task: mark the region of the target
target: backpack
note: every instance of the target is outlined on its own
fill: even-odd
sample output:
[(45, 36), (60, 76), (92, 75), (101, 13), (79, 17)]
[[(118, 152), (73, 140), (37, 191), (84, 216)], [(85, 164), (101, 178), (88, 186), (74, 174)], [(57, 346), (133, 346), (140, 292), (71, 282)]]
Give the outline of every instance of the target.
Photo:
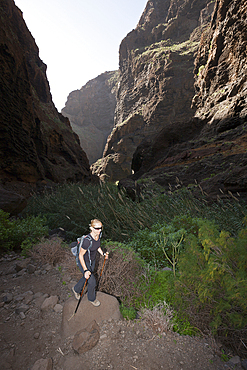
[(90, 249), (92, 245), (92, 239), (90, 235), (83, 235), (82, 237), (78, 238), (77, 237), (77, 242), (75, 242), (71, 243), (71, 250), (72, 254), (76, 257), (76, 263), (78, 267), (79, 265), (79, 256), (80, 250), (83, 244), (85, 238), (87, 238), (90, 242), (89, 248), (88, 248), (90, 264), (91, 266), (90, 253)]

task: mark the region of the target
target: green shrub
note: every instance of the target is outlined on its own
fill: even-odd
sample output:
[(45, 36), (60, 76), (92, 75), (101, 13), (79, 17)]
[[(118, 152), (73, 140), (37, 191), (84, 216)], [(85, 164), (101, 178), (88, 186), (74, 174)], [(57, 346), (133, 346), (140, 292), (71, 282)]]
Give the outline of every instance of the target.
[(165, 271), (161, 270), (156, 272), (153, 268), (148, 271), (149, 276), (148, 277), (148, 286), (144, 280), (143, 281), (139, 288), (142, 293), (139, 297), (137, 297), (133, 303), (136, 309), (140, 309), (142, 307), (146, 307), (151, 309), (160, 303), (165, 301), (169, 303), (171, 293), (169, 291), (170, 288), (168, 282), (171, 278), (171, 271)]
[(9, 217), (10, 215), (11, 214), (7, 213), (0, 209), (0, 237), (1, 249), (6, 251), (7, 250), (11, 249), (12, 243), (11, 239), (14, 232), (14, 223), (10, 221)]
[(215, 334), (230, 338), (234, 334), (236, 336), (238, 332), (246, 341), (247, 310), (247, 237), (247, 228), (243, 229), (237, 237), (231, 237), (229, 232), (219, 231), (219, 228), (211, 222), (203, 220), (197, 236), (191, 234), (186, 238), (184, 250), (181, 253), (179, 261), (179, 276), (174, 281), (174, 289), (175, 293), (172, 299), (173, 306), (182, 314), (186, 313), (191, 323), (203, 331), (210, 331)]
[(134, 320), (136, 318), (137, 312), (134, 308), (135, 307), (127, 307), (122, 304), (120, 304), (120, 311), (123, 317), (124, 318), (128, 320)]
[(0, 211), (0, 238), (1, 248), (5, 251), (16, 249), (21, 249), (24, 255), (25, 255), (32, 246), (35, 243), (42, 237), (48, 234), (48, 227), (44, 225), (46, 222), (45, 218), (40, 216), (34, 217), (35, 216), (30, 216), (26, 218), (14, 219), (9, 218), (10, 215), (1, 210)]
[[(184, 215), (180, 216), (176, 216), (168, 223), (158, 223), (151, 226), (151, 228), (145, 228), (140, 230), (134, 234), (128, 245), (136, 251), (148, 263), (157, 268), (161, 268), (166, 266), (173, 267), (176, 263), (173, 261), (178, 258), (179, 250), (183, 249), (183, 241), (186, 235), (190, 234), (197, 235), (201, 219), (192, 217), (188, 215)], [(174, 250), (177, 249), (177, 255), (175, 259)]]

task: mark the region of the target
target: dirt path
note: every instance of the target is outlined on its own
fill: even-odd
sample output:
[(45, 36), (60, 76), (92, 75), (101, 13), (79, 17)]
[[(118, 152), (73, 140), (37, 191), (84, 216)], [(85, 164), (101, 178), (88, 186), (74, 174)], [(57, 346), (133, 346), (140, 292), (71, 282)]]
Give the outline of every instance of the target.
[[(1, 332), (0, 369), (25, 370), (30, 370), (38, 359), (52, 358), (52, 370), (88, 369), (145, 370), (171, 369), (178, 370), (226, 370), (231, 368), (220, 360), (219, 353), (207, 339), (184, 336), (171, 332), (166, 335), (156, 335), (151, 328), (147, 328), (142, 321), (111, 320), (100, 322), (100, 340), (94, 348), (80, 356), (75, 353), (72, 347), (72, 338), (61, 339), (60, 330), (62, 315), (62, 307), (64, 303), (71, 295), (70, 289), (74, 282), (61, 266), (54, 268), (48, 265), (41, 265), (31, 260), (19, 261), (17, 254), (11, 257), (3, 257), (0, 261), (0, 270), (1, 296), (0, 311), (1, 321), (0, 326)], [(54, 309), (41, 310), (43, 300), (50, 296), (57, 297), (57, 303)]]

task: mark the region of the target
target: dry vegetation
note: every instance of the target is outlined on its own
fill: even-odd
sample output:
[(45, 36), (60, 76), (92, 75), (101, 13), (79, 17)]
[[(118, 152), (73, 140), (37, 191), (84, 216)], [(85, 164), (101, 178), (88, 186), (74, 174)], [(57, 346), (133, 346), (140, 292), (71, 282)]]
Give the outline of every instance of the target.
[(145, 324), (152, 329), (154, 333), (159, 334), (167, 334), (173, 327), (172, 318), (173, 320), (173, 312), (169, 305), (165, 302), (155, 306), (152, 310), (145, 308), (140, 311), (140, 316), (142, 320), (144, 320)]
[(48, 263), (54, 266), (61, 262), (65, 260), (67, 255), (67, 251), (66, 249), (62, 247), (62, 239), (55, 237), (57, 238), (47, 239), (43, 238), (39, 243), (35, 245), (29, 253), (31, 257), (42, 262), (43, 263)]
[[(131, 305), (133, 297), (137, 298), (141, 294), (139, 288), (141, 279), (145, 279), (145, 270), (137, 259), (137, 258), (134, 252), (130, 250), (128, 251), (124, 251), (119, 247), (107, 246), (107, 250), (110, 252), (108, 261), (106, 263), (104, 268), (104, 272), (101, 277), (99, 285), (99, 290), (103, 291), (116, 297), (124, 301), (127, 305)], [(103, 260), (102, 257), (99, 261), (97, 271), (97, 275), (100, 276), (103, 264)]]

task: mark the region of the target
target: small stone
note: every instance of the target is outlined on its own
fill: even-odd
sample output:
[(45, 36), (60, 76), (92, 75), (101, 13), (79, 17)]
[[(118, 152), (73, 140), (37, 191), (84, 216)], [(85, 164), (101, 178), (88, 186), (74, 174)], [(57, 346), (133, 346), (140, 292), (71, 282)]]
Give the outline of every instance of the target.
[(236, 364), (242, 363), (241, 362), (240, 357), (239, 356), (235, 356), (231, 358), (228, 362), (229, 362), (235, 365)]
[(24, 269), (20, 270), (17, 274), (17, 276), (22, 276), (26, 274), (26, 269)]
[(7, 270), (6, 275), (15, 274), (17, 272), (16, 269), (16, 265), (13, 265)]
[(45, 300), (47, 297), (48, 299), (48, 294), (40, 294), (42, 295), (34, 299), (36, 300), (34, 300), (35, 306), (36, 306), (40, 308)]
[(44, 265), (44, 268), (47, 272), (51, 270), (52, 270), (53, 267), (49, 264), (48, 263), (45, 267)]
[(29, 306), (25, 304), (22, 304), (22, 305), (15, 309), (15, 313), (17, 314), (21, 314), (19, 313), (24, 312), (22, 313), (26, 312), (29, 308)]
[(36, 270), (34, 273), (35, 276), (37, 276), (41, 275), (41, 270)]
[(24, 296), (24, 302), (25, 304), (29, 304), (33, 299), (34, 295), (32, 291), (28, 291), (23, 294)]
[(58, 297), (56, 296), (52, 296), (50, 297), (45, 299), (41, 306), (41, 310), (43, 311), (47, 310), (52, 309), (54, 308), (58, 301)]
[(18, 272), (22, 270), (27, 268), (27, 266), (30, 262), (30, 258), (25, 258), (27, 259), (22, 259), (17, 261), (16, 266), (16, 271)]
[(26, 318), (25, 314), (23, 313), (25, 312), (20, 312), (20, 314), (19, 315), (22, 320)]
[(7, 293), (3, 298), (3, 302), (6, 303), (10, 303), (12, 301), (13, 297), (14, 296), (10, 293)]
[(21, 294), (22, 295), (17, 295), (19, 296), (15, 297), (15, 302), (19, 302), (23, 300), (24, 298), (25, 297)]
[(53, 366), (52, 359), (50, 358), (46, 359), (43, 359), (37, 360), (31, 369), (32, 370), (52, 370)]
[(57, 313), (61, 313), (63, 309), (63, 306), (60, 304), (56, 304), (54, 307), (54, 311)]
[(161, 269), (164, 271), (172, 271), (172, 269), (168, 267), (165, 267)]
[(27, 271), (29, 274), (33, 274), (35, 272), (36, 268), (34, 265), (30, 264), (28, 264), (27, 267)]
[(14, 347), (10, 349), (9, 354), (10, 357), (14, 358), (15, 354), (15, 347)]
[(38, 339), (40, 335), (38, 332), (34, 334), (34, 339)]
[(43, 294), (42, 292), (38, 292), (34, 294), (34, 299), (38, 298), (44, 295)]

